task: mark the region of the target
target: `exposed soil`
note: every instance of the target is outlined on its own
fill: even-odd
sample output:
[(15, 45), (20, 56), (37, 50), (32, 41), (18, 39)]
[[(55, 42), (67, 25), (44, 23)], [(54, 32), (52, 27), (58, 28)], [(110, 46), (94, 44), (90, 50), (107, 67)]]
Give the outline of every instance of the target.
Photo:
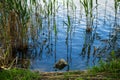
[[(70, 71), (68, 72), (40, 72), (41, 78), (41, 80), (114, 80), (114, 79), (115, 78), (108, 78), (108, 74), (109, 76), (113, 74), (100, 73), (98, 74), (93, 75), (95, 74), (90, 75), (92, 74), (88, 74), (88, 72), (86, 71)], [(120, 79), (115, 79), (115, 80), (120, 80)]]

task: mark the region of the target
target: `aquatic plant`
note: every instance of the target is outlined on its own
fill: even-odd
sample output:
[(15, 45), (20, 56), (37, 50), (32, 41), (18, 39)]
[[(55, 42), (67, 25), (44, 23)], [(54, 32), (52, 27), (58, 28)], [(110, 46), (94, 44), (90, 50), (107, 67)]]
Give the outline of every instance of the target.
[[(120, 6), (120, 1), (118, 0), (114, 0), (114, 4), (115, 14), (115, 20), (117, 20), (118, 15), (117, 15), (119, 10), (118, 9)], [(117, 24), (117, 21), (116, 22)]]
[[(13, 60), (16, 56), (16, 51), (18, 50), (22, 50), (22, 52), (26, 53), (27, 50), (26, 50), (28, 47), (28, 38), (27, 40), (28, 36), (27, 38), (28, 24), (27, 24), (29, 21), (30, 15), (30, 11), (31, 11), (28, 7), (27, 0), (23, 1), (13, 0), (6, 0), (2, 2), (0, 2), (1, 7), (0, 8), (1, 12), (0, 13), (1, 14), (0, 17), (0, 21), (1, 25), (0, 26), (1, 26), (0, 35), (1, 41), (0, 41), (2, 44), (2, 48), (4, 48), (4, 53), (2, 53), (8, 57), (5, 57), (5, 61), (8, 61), (4, 63), (4, 64), (8, 65), (10, 61), (14, 61)], [(30, 0), (30, 1), (35, 2), (34, 0)]]
[(93, 0), (88, 0), (90, 1), (86, 0), (79, 0), (82, 5), (83, 5), (86, 17), (86, 32), (91, 32), (92, 31), (93, 19)]

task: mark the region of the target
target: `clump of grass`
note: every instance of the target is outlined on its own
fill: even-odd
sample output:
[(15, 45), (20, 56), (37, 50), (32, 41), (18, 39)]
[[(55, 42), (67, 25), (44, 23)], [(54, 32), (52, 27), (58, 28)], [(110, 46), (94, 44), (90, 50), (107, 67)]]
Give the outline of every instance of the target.
[(85, 80), (82, 78), (78, 78), (75, 80)]
[(1, 70), (0, 73), (0, 80), (39, 80), (40, 78), (40, 76), (36, 73), (34, 73), (29, 70), (15, 69), (11, 69), (9, 70)]
[(113, 50), (110, 54), (111, 58), (110, 57), (109, 61), (106, 62), (102, 60), (100, 60), (100, 62), (99, 66), (95, 66), (91, 69), (89, 71), (90, 73), (95, 74), (100, 74), (109, 78), (119, 79), (120, 78), (119, 73), (120, 75), (120, 59), (119, 58), (115, 58), (117, 57), (114, 51)]
[(100, 60), (100, 65), (98, 66), (94, 66), (91, 71), (95, 73), (100, 72), (104, 72), (113, 73), (117, 72), (115, 73), (119, 73), (120, 69), (120, 60), (114, 60), (108, 63), (101, 61)]

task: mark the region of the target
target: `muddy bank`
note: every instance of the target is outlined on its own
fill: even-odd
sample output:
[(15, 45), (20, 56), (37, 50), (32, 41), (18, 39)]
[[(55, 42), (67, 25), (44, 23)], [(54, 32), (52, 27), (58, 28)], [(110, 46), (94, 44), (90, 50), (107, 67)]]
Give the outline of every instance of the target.
[[(40, 74), (41, 78), (41, 80), (107, 80), (108, 78), (104, 76), (106, 73), (90, 74), (89, 73), (86, 69), (85, 71), (74, 71), (60, 72), (37, 72)], [(110, 80), (112, 80), (111, 78)]]

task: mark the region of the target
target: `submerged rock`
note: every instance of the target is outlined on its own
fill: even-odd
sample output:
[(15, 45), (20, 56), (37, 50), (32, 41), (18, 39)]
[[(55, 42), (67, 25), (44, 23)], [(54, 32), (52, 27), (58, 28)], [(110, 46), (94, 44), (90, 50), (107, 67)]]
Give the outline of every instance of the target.
[(59, 61), (55, 63), (54, 68), (61, 70), (62, 69), (69, 64), (63, 59), (60, 59)]

